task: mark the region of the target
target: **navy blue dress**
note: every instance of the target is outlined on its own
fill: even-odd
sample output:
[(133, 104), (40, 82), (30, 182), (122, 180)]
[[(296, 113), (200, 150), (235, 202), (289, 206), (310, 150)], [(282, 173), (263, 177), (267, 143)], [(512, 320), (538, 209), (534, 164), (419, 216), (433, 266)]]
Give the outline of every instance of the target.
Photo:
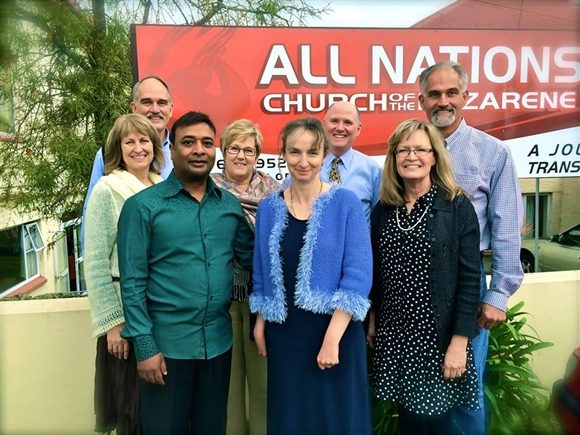
[[(362, 322), (351, 321), (340, 342), (339, 355), (339, 364), (330, 369), (320, 370), (316, 362), (331, 316), (313, 313), (297, 307), (294, 301), (294, 292), (298, 265), (308, 221), (299, 221), (290, 214), (288, 225), (282, 240), (281, 247), (288, 313), (286, 321), (282, 324), (267, 322), (265, 329), (268, 369), (268, 410), (267, 415), (268, 435), (345, 434), (359, 435), (372, 433), (372, 429), (366, 355), (366, 346)], [(320, 274), (325, 271), (313, 271)]]

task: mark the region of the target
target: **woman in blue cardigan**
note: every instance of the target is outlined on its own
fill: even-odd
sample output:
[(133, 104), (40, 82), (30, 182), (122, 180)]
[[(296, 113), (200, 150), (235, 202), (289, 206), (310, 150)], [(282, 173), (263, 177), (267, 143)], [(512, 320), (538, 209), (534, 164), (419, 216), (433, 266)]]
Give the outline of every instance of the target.
[[(371, 232), (374, 260), (374, 274), (372, 294), (373, 310), (376, 315), (376, 327), (373, 381), (377, 397), (394, 401), (398, 404), (400, 434), (441, 434), (454, 433), (449, 411), (456, 406), (477, 408), (477, 380), (470, 341), (477, 333), (476, 317), (479, 303), (480, 273), (479, 226), (473, 206), (453, 178), (450, 160), (441, 135), (436, 128), (419, 120), (409, 120), (400, 124), (390, 138), (388, 155), (384, 167), (379, 203), (371, 213)], [(370, 315), (369, 339), (374, 335), (374, 315)]]
[(268, 377), (268, 434), (318, 433), (367, 434), (372, 433), (367, 375), (365, 338), (362, 323), (369, 307), (368, 295), (370, 290), (372, 273), (372, 258), (368, 225), (360, 202), (353, 192), (320, 181), (320, 169), (328, 148), (321, 122), (312, 118), (303, 118), (289, 122), (281, 132), (282, 154), (287, 163), (291, 179), (290, 187), (260, 202), (257, 212), (253, 278), (254, 285), (250, 300), (251, 311), (258, 314), (254, 330), (254, 334), (259, 353), (267, 357)]

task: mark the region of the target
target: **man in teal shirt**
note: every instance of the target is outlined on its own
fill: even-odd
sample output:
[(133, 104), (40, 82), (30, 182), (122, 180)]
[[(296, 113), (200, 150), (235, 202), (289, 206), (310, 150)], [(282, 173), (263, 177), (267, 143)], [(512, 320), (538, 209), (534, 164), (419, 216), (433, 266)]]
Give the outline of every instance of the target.
[(118, 246), (122, 298), (126, 323), (122, 335), (134, 344), (140, 378), (141, 421), (143, 434), (225, 433), (231, 356), (232, 334), (229, 310), (234, 258), (243, 266), (250, 268), (253, 250), (253, 235), (246, 221), (240, 204), (235, 196), (215, 185), (209, 176), (215, 161), (215, 126), (207, 115), (197, 112), (188, 112), (175, 122), (171, 132), (171, 154), (175, 169), (166, 180), (133, 196), (126, 201), (119, 219)]

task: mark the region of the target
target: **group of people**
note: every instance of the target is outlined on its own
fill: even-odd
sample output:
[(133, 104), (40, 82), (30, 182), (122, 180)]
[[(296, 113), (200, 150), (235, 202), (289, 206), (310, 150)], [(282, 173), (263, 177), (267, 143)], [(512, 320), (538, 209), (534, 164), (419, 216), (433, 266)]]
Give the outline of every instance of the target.
[[(456, 62), (444, 61), (425, 69), (420, 77), (420, 103), (429, 121), (404, 120), (389, 137), (384, 166), (353, 148), (363, 124), (356, 106), (344, 100), (329, 107), (322, 121), (309, 117), (292, 120), (280, 132), (280, 151), (290, 174), (282, 185), (255, 168), (264, 142), (258, 126), (247, 119), (236, 120), (226, 127), (216, 145), (217, 129), (208, 114), (187, 112), (166, 129), (173, 110), (171, 90), (162, 79), (150, 75), (133, 87), (132, 113), (117, 118), (103, 149), (97, 151), (84, 211), (85, 274), (91, 307), (93, 334), (97, 339), (95, 386), (96, 431), (130, 434), (372, 434), (371, 395), (397, 403), (400, 434), (486, 433), (482, 382), (489, 329), (504, 321), (508, 298), (517, 290), (523, 277), (519, 257), (522, 210), (517, 177), (507, 145), (467, 124), (462, 111), (468, 96), (466, 71)], [(492, 275), (488, 289), (482, 265), (482, 250), (493, 250)], [(212, 173), (218, 145), (224, 158), (223, 172)], [(369, 345), (373, 354), (370, 371), (366, 364)]]

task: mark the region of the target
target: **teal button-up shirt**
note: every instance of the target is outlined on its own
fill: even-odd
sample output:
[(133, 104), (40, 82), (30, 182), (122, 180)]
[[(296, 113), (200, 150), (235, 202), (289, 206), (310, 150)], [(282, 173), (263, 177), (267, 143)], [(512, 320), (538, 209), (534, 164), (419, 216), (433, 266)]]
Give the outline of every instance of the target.
[(126, 323), (121, 335), (134, 343), (137, 360), (142, 361), (160, 352), (167, 357), (177, 359), (210, 359), (227, 351), (233, 342), (229, 310), (232, 287), (234, 257), (244, 267), (250, 268), (253, 254), (253, 234), (246, 221), (240, 203), (234, 195), (218, 187), (208, 177), (206, 193), (200, 203), (184, 190), (172, 171), (168, 179), (129, 198), (125, 203), (119, 219), (118, 238), (118, 251), (121, 282), (121, 293)]

